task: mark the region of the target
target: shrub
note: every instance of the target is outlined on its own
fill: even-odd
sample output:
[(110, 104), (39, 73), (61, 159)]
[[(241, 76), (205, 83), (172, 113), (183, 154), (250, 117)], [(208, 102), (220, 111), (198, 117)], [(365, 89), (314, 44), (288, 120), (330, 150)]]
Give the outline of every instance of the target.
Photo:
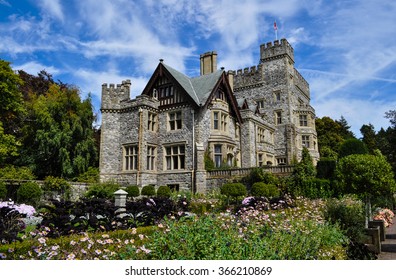
[(36, 178), (32, 171), (27, 167), (26, 167), (25, 167), (5, 166), (7, 167), (1, 168), (0, 169), (0, 178), (4, 179), (21, 180), (32, 180), (36, 179)]
[(17, 202), (20, 203), (25, 203), (33, 205), (37, 205), (40, 200), (43, 193), (43, 192), (40, 186), (35, 182), (28, 182), (24, 183), (18, 188), (17, 193)]
[(130, 197), (138, 197), (140, 194), (140, 190), (138, 186), (134, 185), (129, 185), (131, 186), (127, 186), (125, 190), (128, 194), (127, 196)]
[(346, 196), (340, 199), (332, 199), (328, 200), (326, 204), (326, 208), (324, 213), (325, 219), (329, 222), (333, 224), (339, 224), (340, 228), (345, 232), (347, 236), (356, 241), (360, 241), (362, 237), (365, 221), (364, 207), (362, 202), (358, 200), (351, 196)]
[(7, 188), (5, 183), (4, 182), (0, 182), (0, 200), (2, 200), (6, 199), (7, 195)]
[(157, 196), (162, 197), (170, 197), (171, 195), (171, 191), (169, 187), (170, 186), (160, 186), (157, 191)]
[(99, 183), (91, 185), (88, 189), (85, 195), (88, 198), (95, 198), (112, 199), (114, 196), (114, 192), (115, 192), (121, 188), (122, 187), (118, 184), (114, 182), (107, 182), (105, 183)]
[(237, 197), (245, 196), (247, 193), (246, 186), (241, 183), (225, 183), (221, 188), (221, 194), (225, 195), (228, 199), (231, 197), (235, 199), (235, 201), (239, 198)]
[(279, 189), (274, 185), (272, 184), (266, 184), (262, 182), (258, 182), (254, 183), (251, 189), (251, 195), (257, 197), (279, 197), (280, 193)]
[(64, 199), (68, 199), (70, 198), (71, 186), (65, 179), (57, 177), (49, 176), (45, 178), (43, 186), (43, 191), (48, 194), (51, 199), (53, 195), (60, 195)]
[(145, 196), (154, 196), (156, 193), (155, 186), (153, 185), (147, 185), (143, 187), (141, 191), (141, 194)]
[(87, 171), (81, 174), (77, 177), (77, 181), (79, 182), (90, 183), (99, 183), (99, 168), (89, 167)]
[(325, 179), (314, 178), (311, 178), (303, 180), (299, 186), (297, 186), (297, 195), (301, 195), (305, 197), (314, 199), (317, 198), (328, 198), (332, 197), (335, 193), (331, 183), (329, 180)]

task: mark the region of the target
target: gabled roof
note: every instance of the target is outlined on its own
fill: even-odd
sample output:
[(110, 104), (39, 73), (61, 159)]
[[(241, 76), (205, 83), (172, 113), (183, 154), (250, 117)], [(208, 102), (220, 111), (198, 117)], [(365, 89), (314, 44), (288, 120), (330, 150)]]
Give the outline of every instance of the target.
[(199, 77), (190, 78), (184, 74), (165, 64), (161, 61), (144, 89), (142, 94), (149, 94), (150, 90), (154, 84), (157, 78), (165, 73), (175, 83), (185, 91), (198, 108), (208, 104), (210, 101), (211, 97), (216, 91), (220, 85), (225, 85), (226, 91), (229, 97), (232, 109), (240, 123), (242, 120), (238, 109), (238, 105), (234, 95), (226, 77), (225, 71), (222, 69), (209, 74), (198, 76)]
[(217, 70), (216, 72), (200, 76), (194, 78), (190, 78), (182, 73), (165, 64), (162, 64), (184, 89), (195, 102), (199, 106), (206, 103), (206, 101), (212, 92), (215, 86), (219, 80), (224, 70)]

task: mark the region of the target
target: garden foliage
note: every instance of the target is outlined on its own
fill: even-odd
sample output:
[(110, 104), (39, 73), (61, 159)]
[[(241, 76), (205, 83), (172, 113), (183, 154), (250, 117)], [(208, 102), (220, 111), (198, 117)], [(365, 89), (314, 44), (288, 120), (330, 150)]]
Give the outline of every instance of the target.
[(246, 195), (247, 193), (247, 191), (245, 185), (241, 183), (225, 183), (221, 188), (221, 194), (225, 195), (228, 199), (232, 197), (235, 201), (236, 202), (238, 198)]
[(153, 185), (146, 185), (145, 187), (144, 185), (141, 191), (141, 195), (148, 196), (146, 197), (154, 196), (156, 193), (155, 186)]
[(41, 188), (36, 182), (31, 181), (21, 184), (17, 191), (17, 202), (20, 203), (25, 203), (37, 206), (42, 196), (43, 192)]
[(170, 190), (169, 186), (160, 186), (157, 190), (157, 196), (162, 197), (170, 197), (171, 195), (171, 188)]
[(280, 195), (280, 191), (279, 190), (275, 185), (271, 184), (267, 184), (263, 182), (257, 182), (253, 184), (251, 190), (251, 195), (257, 197), (265, 197), (269, 198), (273, 197), (277, 197)]
[(129, 194), (126, 196), (133, 198), (138, 197), (140, 194), (140, 190), (138, 186), (136, 185), (130, 185), (125, 188), (125, 191)]

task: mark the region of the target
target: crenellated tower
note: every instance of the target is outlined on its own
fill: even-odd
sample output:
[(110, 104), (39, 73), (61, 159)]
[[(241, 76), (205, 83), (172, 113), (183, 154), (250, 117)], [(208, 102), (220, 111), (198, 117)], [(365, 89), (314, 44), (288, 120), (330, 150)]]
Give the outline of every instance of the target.
[(117, 84), (116, 86), (113, 84), (109, 84), (109, 87), (107, 83), (102, 84), (102, 102), (101, 109), (120, 109), (120, 103), (129, 99), (130, 99), (130, 94), (131, 82), (130, 80), (126, 80), (121, 83), (122, 84)]
[(233, 78), (234, 82), (234, 92), (238, 100), (244, 100), (248, 107), (263, 119), (270, 126), (275, 126), (274, 140), (275, 146), (275, 164), (290, 164), (294, 158), (300, 158), (302, 149), (305, 145), (309, 149), (314, 160), (318, 160), (319, 155), (317, 145), (317, 139), (314, 120), (315, 120), (315, 111), (310, 105), (310, 92), (308, 83), (306, 81), (294, 66), (294, 50), (290, 43), (285, 39), (273, 41), (260, 45), (260, 56), (259, 65), (238, 70)]

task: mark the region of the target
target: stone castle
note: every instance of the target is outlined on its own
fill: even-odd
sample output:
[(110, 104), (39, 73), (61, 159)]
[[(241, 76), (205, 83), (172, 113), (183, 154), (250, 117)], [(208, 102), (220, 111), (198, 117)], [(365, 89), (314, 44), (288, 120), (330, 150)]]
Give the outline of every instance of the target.
[(294, 67), (294, 50), (286, 39), (260, 45), (260, 63), (256, 66), (235, 71), (217, 70), (217, 52), (208, 52), (200, 56), (200, 76), (191, 78), (167, 65), (161, 60), (142, 93), (134, 99), (130, 99), (130, 80), (124, 81), (119, 86), (102, 84), (102, 117), (100, 159), (100, 176), (102, 181), (114, 180), (124, 184), (143, 185), (167, 185), (176, 190), (186, 189), (198, 192), (206, 192), (207, 172), (204, 165), (210, 163), (215, 168), (247, 168), (261, 166), (278, 166), (290, 164), (294, 158), (300, 160), (303, 147), (307, 148), (315, 162), (319, 159), (315, 121), (315, 112), (310, 103), (309, 85)]

